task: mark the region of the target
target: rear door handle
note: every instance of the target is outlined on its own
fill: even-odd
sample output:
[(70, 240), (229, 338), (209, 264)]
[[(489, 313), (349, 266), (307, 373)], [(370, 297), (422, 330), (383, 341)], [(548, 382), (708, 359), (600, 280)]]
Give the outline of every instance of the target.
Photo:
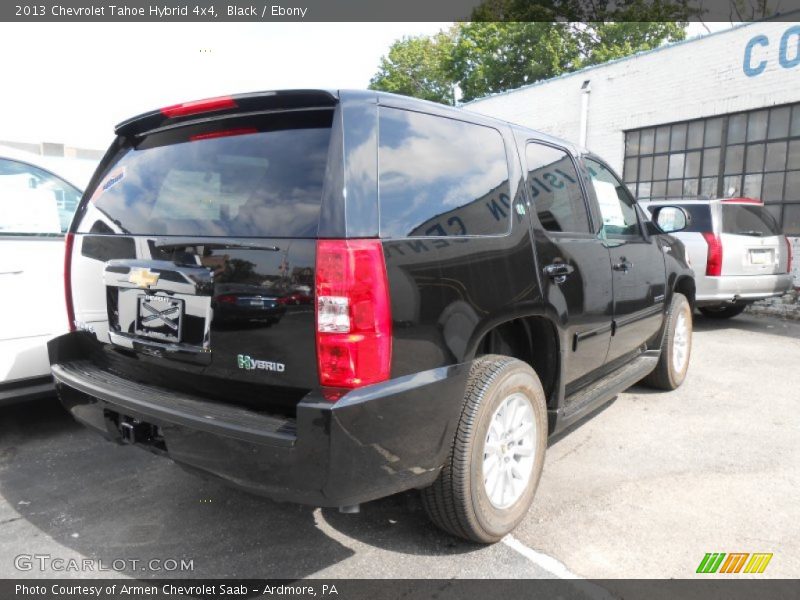
[(554, 282), (559, 284), (565, 282), (568, 275), (574, 272), (574, 267), (565, 263), (554, 263), (546, 266), (544, 269), (545, 274), (549, 277), (553, 279)]

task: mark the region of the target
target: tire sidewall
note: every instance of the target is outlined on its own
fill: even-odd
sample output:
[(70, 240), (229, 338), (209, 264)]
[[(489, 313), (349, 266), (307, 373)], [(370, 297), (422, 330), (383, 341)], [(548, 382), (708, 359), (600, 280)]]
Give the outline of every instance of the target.
[[(669, 377), (673, 387), (676, 388), (682, 384), (686, 376), (691, 358), (693, 325), (691, 308), (686, 298), (680, 294), (675, 294), (673, 298), (668, 327), (668, 334), (664, 350), (666, 353), (666, 361)], [(688, 331), (687, 356), (681, 371), (676, 371), (673, 360), (673, 347), (676, 327), (679, 314), (684, 314)]]
[[(543, 392), (539, 380), (530, 368), (520, 363), (512, 363), (511, 367), (486, 390), (472, 437), (470, 453), (470, 497), (475, 521), (490, 539), (499, 539), (518, 524), (523, 519), (531, 504), (542, 472), (548, 432), (547, 415)], [(526, 490), (514, 504), (504, 509), (499, 509), (492, 505), (485, 490), (483, 471), (484, 453), (484, 445), (493, 415), (505, 398), (514, 393), (519, 393), (527, 399), (532, 409), (536, 431), (535, 453), (530, 482)]]

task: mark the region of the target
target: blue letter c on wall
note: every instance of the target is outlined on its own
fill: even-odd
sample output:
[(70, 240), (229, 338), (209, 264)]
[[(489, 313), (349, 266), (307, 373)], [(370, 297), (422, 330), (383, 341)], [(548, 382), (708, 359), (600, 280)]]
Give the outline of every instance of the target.
[(749, 77), (753, 77), (762, 73), (765, 69), (767, 64), (766, 60), (760, 61), (757, 65), (753, 66), (752, 61), (752, 54), (753, 48), (757, 45), (766, 47), (770, 44), (768, 38), (764, 35), (758, 35), (749, 40), (745, 47), (743, 67), (744, 73)]

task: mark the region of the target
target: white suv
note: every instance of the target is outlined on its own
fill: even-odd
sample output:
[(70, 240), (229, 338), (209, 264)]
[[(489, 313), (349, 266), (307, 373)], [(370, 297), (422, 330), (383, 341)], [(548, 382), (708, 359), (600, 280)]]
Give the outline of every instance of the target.
[(88, 181), (89, 174), (96, 166), (96, 161), (44, 157), (0, 146), (0, 405), (53, 392), (46, 343), (51, 338), (66, 331), (68, 323), (63, 301), (63, 275), (64, 235), (81, 196), (79, 188), (53, 173), (51, 169), (70, 173), (69, 177), (81, 186)]
[(665, 207), (680, 207), (689, 221), (684, 229), (671, 234), (684, 243), (696, 277), (696, 304), (702, 314), (712, 318), (730, 318), (742, 313), (750, 302), (784, 294), (792, 285), (791, 265), (792, 253), (790, 241), (782, 233), (776, 221), (760, 201), (747, 198), (732, 198), (709, 200), (671, 199), (644, 201), (639, 203), (650, 212), (653, 220), (669, 229), (669, 223), (663, 222), (667, 215), (673, 215), (675, 211), (665, 211), (660, 220), (659, 215)]

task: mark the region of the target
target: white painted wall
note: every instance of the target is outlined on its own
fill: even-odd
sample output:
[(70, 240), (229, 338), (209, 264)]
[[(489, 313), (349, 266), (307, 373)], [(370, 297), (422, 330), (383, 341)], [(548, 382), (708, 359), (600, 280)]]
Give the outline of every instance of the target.
[[(749, 24), (577, 72), (465, 104), (465, 109), (521, 124), (578, 143), (580, 126), (581, 86), (587, 79), (591, 82), (586, 146), (605, 158), (617, 171), (622, 172), (625, 130), (800, 101), (800, 27), (797, 23), (777, 22), (762, 22)], [(768, 46), (754, 45), (749, 63), (755, 67), (766, 61), (763, 72), (754, 76), (746, 75), (744, 69), (745, 49), (749, 41), (760, 35), (766, 36)], [(779, 59), (781, 38), (788, 30), (785, 56), (789, 63), (799, 63), (788, 68), (781, 66)]]

